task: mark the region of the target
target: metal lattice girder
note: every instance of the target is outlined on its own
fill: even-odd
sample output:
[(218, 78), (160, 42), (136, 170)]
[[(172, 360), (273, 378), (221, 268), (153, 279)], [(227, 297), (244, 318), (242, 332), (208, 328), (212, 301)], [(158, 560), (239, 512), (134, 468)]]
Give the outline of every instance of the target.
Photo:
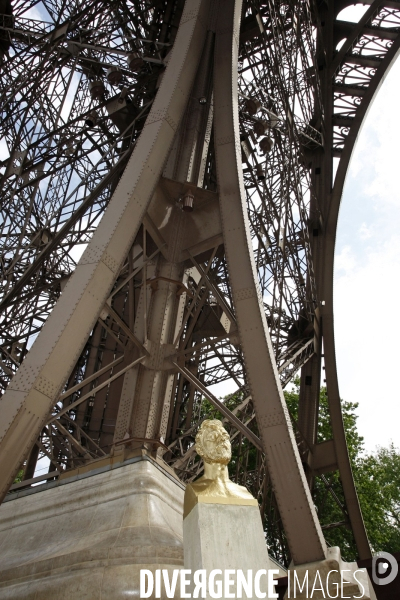
[[(259, 303), (256, 278), (255, 266), (253, 262), (250, 237), (248, 233), (247, 217), (243, 220), (241, 207), (237, 206), (233, 214), (234, 220), (239, 218), (236, 229), (244, 232), (245, 236), (240, 246), (242, 252), (247, 249), (247, 260), (250, 264), (240, 267), (240, 255), (237, 256), (236, 265), (231, 275), (233, 296), (235, 300), (236, 310), (242, 322), (243, 329), (238, 331), (242, 344), (250, 355), (248, 362), (248, 371), (253, 375), (258, 372), (262, 374), (262, 365), (258, 365), (250, 349), (251, 343), (251, 334), (245, 324), (248, 319), (261, 319), (261, 327), (258, 326), (260, 338), (255, 347), (260, 351), (259, 356), (260, 361), (270, 366), (270, 373), (273, 377), (262, 378), (254, 383), (250, 382), (250, 387), (255, 386), (255, 404), (258, 410), (261, 425), (265, 424), (265, 416), (268, 422), (268, 411), (272, 412), (269, 416), (273, 418), (269, 425), (276, 425), (275, 433), (280, 437), (287, 438), (287, 444), (283, 443), (284, 450), (280, 459), (274, 452), (275, 444), (271, 444), (268, 439), (264, 439), (264, 447), (270, 462), (270, 469), (274, 479), (278, 501), (289, 531), (288, 539), (294, 559), (298, 562), (316, 560), (324, 556), (325, 548), (321, 532), (318, 524), (310, 495), (305, 481), (294, 438), (291, 432), (291, 426), (286, 414), (282, 394), (279, 395), (279, 384), (274, 366), (274, 360), (268, 336), (264, 312), (263, 303), (257, 307), (250, 306), (253, 310), (247, 311), (248, 307), (244, 305), (244, 301), (255, 299)], [(134, 236), (128, 234), (129, 230), (127, 221), (121, 226), (116, 210), (117, 199), (121, 202), (121, 192), (129, 193), (124, 185), (124, 177), (119, 184), (109, 210), (106, 214), (65, 291), (63, 297), (54, 311), (33, 349), (32, 354), (28, 357), (11, 384), (3, 402), (19, 391), (18, 386), (20, 380), (24, 386), (24, 371), (31, 366), (30, 361), (31, 356), (35, 357), (37, 362), (41, 354), (46, 354), (45, 349), (39, 354), (37, 349), (41, 342), (45, 346), (50, 342), (53, 346), (49, 361), (45, 361), (42, 366), (38, 363), (31, 377), (34, 390), (27, 389), (26, 399), (23, 397), (24, 406), (37, 409), (37, 403), (39, 398), (46, 396), (54, 403), (61, 388), (65, 376), (71, 369), (72, 365), (68, 363), (65, 342), (70, 343), (69, 351), (74, 363), (77, 357), (76, 346), (79, 354), (82, 350), (82, 339), (88, 335), (88, 329), (93, 327), (93, 314), (99, 315), (103, 307), (110, 288), (110, 277), (116, 277), (122, 264), (124, 249), (126, 253), (132, 243), (142, 216), (141, 212), (136, 210), (136, 228), (133, 224)], [(179, 35), (170, 60), (170, 67), (165, 76), (165, 83), (161, 88), (133, 155), (134, 159), (139, 152), (148, 159), (144, 164), (145, 176), (139, 179), (134, 194), (134, 199), (138, 202), (146, 197), (145, 204), (148, 204), (154, 187), (154, 181), (150, 181), (150, 174), (157, 174), (156, 165), (151, 162), (152, 155), (148, 156), (145, 150), (147, 145), (153, 146), (152, 129), (161, 122), (161, 132), (155, 139), (155, 147), (158, 152), (158, 164), (162, 165), (165, 159), (160, 157), (161, 149), (168, 150), (168, 135), (172, 142), (171, 121), (173, 133), (176, 129), (176, 122), (169, 112), (157, 114), (157, 100), (167, 87), (167, 83), (174, 89), (173, 76), (169, 82), (169, 72), (174, 64), (174, 51), (178, 47)], [(222, 46), (222, 54), (216, 53), (216, 83), (215, 87), (216, 109), (220, 110), (221, 103), (224, 108), (228, 99), (232, 103), (236, 96), (236, 90), (232, 90), (232, 67), (237, 66), (235, 55), (225, 51), (226, 42), (221, 44), (220, 39), (227, 40), (228, 46), (232, 52), (232, 31), (221, 33), (217, 28), (217, 48)], [(237, 114), (228, 112), (223, 116), (228, 118), (228, 125), (233, 129), (227, 131), (220, 137), (216, 126), (216, 150), (217, 162), (222, 149), (222, 162), (224, 162), (223, 150), (232, 153), (231, 144), (233, 149), (232, 160), (228, 161), (235, 170), (239, 167), (240, 154), (235, 157), (235, 135), (230, 145), (228, 141), (232, 136), (232, 131), (237, 130)], [(69, 302), (74, 307), (72, 314), (67, 315), (64, 332), (53, 340), (46, 340), (51, 322), (56, 318), (59, 307)], [(305, 517), (304, 522), (307, 530), (314, 528), (315, 535), (311, 532), (308, 538), (309, 542), (304, 544), (304, 531), (292, 522), (292, 515), (296, 516), (296, 509), (299, 502), (304, 511), (309, 513), (311, 521)], [(59, 421), (55, 421), (57, 429), (67, 437), (69, 447), (82, 450), (81, 446)], [(288, 492), (287, 485), (291, 480), (291, 486), (297, 475), (298, 481), (298, 492), (292, 496), (297, 499), (294, 506), (287, 506)], [(243, 291), (240, 287), (238, 292), (236, 281), (239, 273), (242, 277), (253, 274), (255, 277)], [(223, 170), (219, 174), (221, 190), (220, 196), (221, 210), (224, 222), (224, 176), (228, 172)], [(225, 245), (228, 249), (236, 242), (227, 229), (223, 226)], [(266, 383), (268, 403), (267, 415), (263, 416), (265, 403), (261, 399), (263, 393), (260, 388)], [(237, 4), (235, 19), (231, 25), (237, 29), (240, 22), (240, 6)], [(81, 328), (80, 335), (73, 340), (71, 334), (77, 329), (78, 323), (73, 321), (80, 317), (79, 324)], [(125, 330), (124, 324), (112, 309), (107, 309), (113, 316), (121, 328)], [(71, 292), (73, 283), (77, 286), (79, 295), (74, 302), (67, 295), (76, 296), (76, 291)], [(60, 360), (61, 356), (57, 356), (57, 348), (60, 349), (67, 364), (61, 367)], [(21, 454), (15, 458), (14, 473), (23, 456), (24, 448)], [(13, 444), (13, 436), (8, 432), (4, 438), (4, 442)], [(35, 438), (42, 423), (38, 413), (37, 426), (34, 432)], [(88, 264), (94, 264), (87, 277), (83, 271)], [(86, 288), (85, 278), (92, 281), (80, 299), (81, 290)], [(182, 18), (180, 32), (185, 31), (185, 12)], [(236, 191), (240, 206), (244, 192), (244, 188), (241, 192)], [(278, 462), (284, 457), (283, 467), (280, 474)], [(167, 128), (166, 139), (163, 139), (163, 126)], [(291, 474), (289, 478), (282, 476), (287, 469)], [(224, 123), (224, 119), (217, 119), (218, 127)], [(19, 413), (19, 420), (24, 422), (24, 413)], [(91, 307), (86, 299), (90, 290)], [(110, 237), (107, 231), (111, 228), (114, 235)], [(110, 219), (110, 209), (115, 210)], [(98, 301), (93, 307), (93, 297)], [(135, 335), (130, 336), (127, 329), (128, 336), (135, 340)], [(166, 117), (165, 121), (159, 119), (162, 116)], [(217, 288), (214, 288), (217, 296), (219, 295)], [(58, 412), (58, 417), (66, 410)], [(123, 217), (129, 216), (127, 210)], [(82, 326), (87, 318), (86, 327)], [(225, 84), (225, 88), (221, 87), (221, 82)], [(160, 108), (162, 112), (164, 98)], [(222, 64), (218, 64), (222, 56)], [(313, 545), (315, 538), (318, 543)], [(96, 265), (96, 259), (101, 261)], [(272, 436), (272, 430), (267, 433)], [(142, 359), (147, 360), (144, 354)], [(121, 208), (126, 207), (125, 202)], [(48, 412), (45, 407), (43, 412)], [(104, 237), (108, 242), (104, 243)], [(16, 425), (15, 430), (20, 429)], [(111, 274), (104, 267), (108, 268)], [(242, 300), (242, 305), (238, 304)], [(227, 73), (228, 77), (225, 83)], [(157, 279), (166, 279), (162, 277)]]
[(241, 4), (239, 0), (234, 5), (229, 0), (221, 3), (221, 16), (217, 23), (216, 38), (214, 94), (215, 108), (215, 142), (222, 228), (232, 291), (249, 384), (264, 450), (282, 520), (286, 530), (292, 557), (295, 564), (317, 561), (325, 558), (326, 546), (304, 474), (280, 384), (268, 331), (251, 243), (246, 215), (244, 186), (240, 168), (241, 156), (238, 126), (236, 69), (238, 53), (237, 36), (240, 22)]
[[(29, 145), (23, 152), (28, 152), (23, 163), (13, 168), (21, 170), (17, 185), (26, 185), (26, 180), (49, 184), (45, 199), (34, 200), (36, 214), (43, 214), (43, 206), (53, 203), (55, 212), (47, 215), (43, 225), (28, 232), (19, 224), (26, 221), (31, 229), (29, 206), (38, 190), (28, 189), (26, 202), (20, 203), (21, 216), (14, 219), (11, 231), (6, 228), (5, 246), (9, 251), (4, 253), (5, 295), (2, 307), (5, 313), (2, 348), (8, 371), (4, 376), (7, 381), (42, 325), (75, 265), (70, 249), (90, 239), (101, 212), (106, 205), (124, 164), (104, 154), (94, 169), (81, 170), (80, 162), (110, 144), (112, 155), (118, 159), (125, 143), (136, 138), (149, 106), (143, 97), (143, 84), (150, 86), (156, 74), (146, 72), (146, 78), (137, 76), (126, 69), (127, 45), (118, 36), (121, 32), (121, 18), (104, 22), (104, 36), (110, 38), (99, 45), (82, 38), (82, 30), (93, 31), (91, 24), (102, 10), (101, 2), (78, 15), (74, 23), (82, 22), (82, 27), (63, 29), (45, 39), (49, 52), (65, 54), (65, 64), (58, 66), (72, 74), (62, 91), (48, 102), (54, 106), (70, 91), (76, 71), (80, 78), (78, 90), (68, 122), (63, 124), (60, 116), (62, 131), (56, 128)], [(309, 251), (307, 219), (307, 171), (303, 172), (304, 182), (289, 177), (281, 183), (275, 172), (288, 152), (288, 147), (276, 144), (267, 163), (255, 160), (266, 176), (263, 184), (252, 171), (255, 165), (253, 156), (247, 157), (245, 172), (254, 241), (258, 246), (257, 263), (265, 292), (266, 308), (277, 358), (282, 354), (282, 363), (288, 359), (285, 348), (286, 338), (304, 334), (312, 321), (313, 306), (316, 302)], [(124, 86), (119, 98), (106, 81), (106, 91), (113, 100), (92, 101), (88, 85), (96, 75), (96, 70), (116, 63), (122, 71)], [(269, 50), (267, 42), (256, 37), (244, 42), (249, 64), (243, 69), (241, 79), (242, 90), (241, 101), (245, 104), (245, 94), (255, 92), (247, 85), (248, 75), (266, 78), (257, 55), (262, 51), (262, 61), (268, 60)], [(110, 128), (106, 116), (109, 105), (121, 100), (128, 89), (131, 106), (142, 103), (143, 107), (132, 115), (127, 132), (119, 132), (117, 125)], [(74, 179), (75, 170), (83, 181), (65, 197), (61, 192), (59, 176), (52, 184), (52, 159), (57, 161), (57, 170), (64, 168), (66, 185)], [(30, 23), (16, 20), (14, 29), (43, 29), (43, 35), (53, 31), (51, 24)], [(96, 127), (82, 130), (82, 122), (94, 107), (100, 117)], [(46, 106), (33, 104), (31, 109), (37, 121), (47, 118)], [(46, 168), (38, 180), (35, 174), (35, 153), (40, 156), (41, 164), (47, 159)], [(252, 128), (260, 117), (252, 118), (244, 109), (242, 121), (244, 129)], [(68, 143), (87, 137), (92, 146), (75, 145), (73, 153)], [(43, 81), (38, 91), (44, 98), (54, 86)], [(25, 55), (21, 54), (21, 86), (31, 84), (22, 68)], [(289, 132), (285, 118), (276, 129), (276, 134)], [(19, 241), (11, 263), (9, 259), (13, 248), (11, 232)], [(11, 164), (14, 160), (12, 147), (19, 141), (15, 131), (10, 144)], [(308, 39), (304, 59), (309, 65), (312, 49)], [(164, 56), (167, 49), (158, 40), (155, 50)], [(94, 73), (85, 67), (89, 50)], [(306, 101), (305, 117), (310, 116), (311, 96)], [(265, 82), (265, 89), (272, 90), (279, 81)], [(18, 178), (16, 172), (5, 179), (10, 183)], [(146, 65), (160, 69), (156, 59)], [(46, 154), (46, 144), (50, 146), (53, 158)], [(316, 130), (312, 134), (319, 144), (320, 136)], [(36, 48), (34, 42), (28, 50), (34, 55)], [(60, 163), (60, 148), (64, 148), (62, 156), (65, 164)], [(82, 197), (83, 186), (91, 190)], [(271, 206), (263, 201), (269, 197), (272, 201)], [(300, 120), (304, 138), (305, 123)], [(300, 218), (293, 219), (294, 213), (300, 213)], [(291, 201), (282, 204), (281, 197)], [(296, 161), (290, 168), (298, 169)], [(31, 323), (32, 312), (37, 318)], [(29, 236), (36, 236), (33, 244)], [(10, 77), (14, 74), (9, 64)], [(33, 89), (29, 86), (26, 95)]]
[[(96, 231), (60, 300), (45, 325), (41, 334), (2, 399), (2, 412), (3, 416), (0, 448), (2, 495), (6, 492), (19, 466), (37, 437), (68, 376), (77, 360), (110, 292), (116, 277), (135, 236), (154, 189), (175, 133), (183, 114), (200, 56), (205, 30), (203, 23), (207, 9), (207, 3), (194, 1), (187, 4), (181, 20), (181, 26), (160, 91), (147, 119), (144, 130), (125, 172), (118, 185), (109, 208)], [(21, 446), (21, 433), (25, 439)]]
[[(160, 8), (142, 10), (139, 18), (130, 19), (132, 3), (115, 3), (110, 12), (109, 3), (95, 2), (83, 6), (71, 2), (69, 8), (43, 3), (40, 7), (49, 14), (49, 23), (21, 17), (30, 6), (22, 2), (15, 5), (12, 19), (4, 17), (2, 31), (11, 40), (12, 60), (3, 59), (0, 92), (2, 111), (2, 132), (10, 158), (2, 164), (2, 239), (4, 250), (1, 257), (3, 301), (2, 344), (7, 380), (25, 354), (47, 317), (76, 264), (71, 248), (89, 241), (107, 204), (149, 110), (164, 66), (162, 61), (174, 38), (176, 28)], [(119, 78), (103, 83), (104, 95), (100, 103), (91, 93), (90, 85), (101, 79), (109, 67), (116, 69)], [(141, 75), (129, 69), (127, 60), (135, 50), (145, 50), (147, 73)], [(158, 22), (164, 31), (153, 44), (145, 41), (147, 27)], [(84, 126), (85, 120), (93, 125)]]

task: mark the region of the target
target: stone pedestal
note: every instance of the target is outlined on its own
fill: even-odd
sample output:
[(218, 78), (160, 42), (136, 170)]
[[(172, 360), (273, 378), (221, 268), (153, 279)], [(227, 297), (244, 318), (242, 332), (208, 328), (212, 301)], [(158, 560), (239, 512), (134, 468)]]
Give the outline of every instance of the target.
[[(198, 502), (185, 518), (183, 526), (184, 548), (184, 569), (191, 569), (192, 573), (197, 570), (206, 569), (208, 577), (212, 570), (219, 569), (223, 571), (227, 569), (240, 570), (247, 576), (247, 570), (252, 570), (254, 584), (254, 577), (257, 571), (274, 569), (274, 565), (270, 564), (258, 506), (246, 506)], [(260, 592), (267, 592), (267, 578), (265, 574), (260, 579)], [(230, 591), (236, 594), (236, 586), (231, 586)], [(256, 598), (253, 584), (252, 598)], [(211, 597), (207, 587), (207, 598)], [(215, 578), (223, 580), (223, 575)], [(274, 597), (267, 594), (266, 598)]]
[(121, 600), (130, 597), (139, 597), (140, 569), (168, 569), (170, 573), (183, 565), (182, 532), (183, 486), (156, 463), (144, 457), (133, 460), (131, 464), (103, 467), (99, 471), (78, 475), (75, 481), (62, 481), (52, 488), (7, 501), (0, 508), (0, 600), (17, 600)]
[(290, 567), (288, 572), (289, 586), (284, 598), (288, 600), (295, 597), (299, 600), (311, 598), (315, 600), (321, 600), (327, 598), (358, 598), (358, 600), (377, 600), (366, 569), (360, 569), (356, 563), (346, 563), (341, 558), (339, 547), (332, 547), (328, 549), (326, 560)]

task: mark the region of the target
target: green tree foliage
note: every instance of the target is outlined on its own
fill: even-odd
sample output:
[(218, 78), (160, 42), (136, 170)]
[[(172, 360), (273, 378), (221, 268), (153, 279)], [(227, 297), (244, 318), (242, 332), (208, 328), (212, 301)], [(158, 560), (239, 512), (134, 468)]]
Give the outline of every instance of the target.
[[(392, 445), (387, 448), (378, 448), (376, 452), (369, 454), (364, 453), (364, 441), (357, 428), (357, 413), (358, 403), (342, 401), (342, 411), (347, 443), (356, 486), (369, 539), (374, 551), (400, 552), (400, 451)], [(357, 551), (346, 513), (344, 496), (339, 473), (335, 472), (315, 478), (312, 493), (321, 525), (341, 524), (340, 526), (324, 529), (324, 534), (329, 545), (341, 547), (342, 557), (349, 561), (357, 559)], [(253, 494), (257, 494), (258, 482), (255, 478), (260, 454), (252, 444), (242, 437), (236, 437), (232, 449), (232, 458), (229, 468), (231, 478), (246, 486)], [(267, 539), (270, 553), (283, 563), (287, 562), (285, 554), (285, 542), (282, 538), (281, 529), (276, 525), (277, 513), (273, 505), (274, 500), (272, 496), (265, 504), (264, 519)], [(318, 443), (333, 438), (326, 387), (320, 389), (320, 400), (318, 420)], [(300, 382), (297, 378), (292, 389), (284, 393), (295, 431), (298, 418), (299, 394)], [(216, 418), (222, 420), (222, 415), (204, 398), (202, 404), (203, 418)], [(233, 411), (242, 401), (243, 397), (239, 395), (225, 398), (225, 405)], [(259, 433), (254, 419), (250, 426), (254, 432)]]
[(18, 473), (13, 483), (20, 483), (22, 480), (24, 475), (24, 471), (22, 468)]
[[(374, 551), (400, 552), (400, 451), (392, 445), (387, 448), (379, 448), (372, 454), (364, 454), (364, 441), (357, 428), (357, 413), (358, 404), (342, 400), (342, 410), (345, 433), (356, 486), (369, 539)], [(346, 516), (338, 504), (345, 505), (339, 473), (335, 472), (315, 479), (313, 497), (321, 524), (327, 525), (346, 521)], [(343, 555), (348, 560), (355, 560), (357, 556), (356, 546), (350, 529), (346, 525), (323, 530), (328, 543), (340, 547)], [(332, 434), (326, 388), (322, 387), (320, 393), (320, 403), (318, 429), (318, 443), (332, 438)], [(292, 417), (297, 421), (299, 390), (299, 382), (297, 379), (293, 390), (284, 394)]]
[(383, 550), (391, 553), (400, 552), (400, 452), (392, 443), (388, 448), (380, 448), (373, 454), (360, 458), (354, 469), (355, 478), (364, 518), (370, 541), (375, 551)]

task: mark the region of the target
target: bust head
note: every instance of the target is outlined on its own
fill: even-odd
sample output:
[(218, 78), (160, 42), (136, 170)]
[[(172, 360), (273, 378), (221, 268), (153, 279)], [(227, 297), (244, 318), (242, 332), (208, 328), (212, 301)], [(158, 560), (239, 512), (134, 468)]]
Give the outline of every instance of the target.
[(231, 446), (229, 437), (220, 420), (204, 420), (196, 436), (196, 452), (202, 457), (205, 462), (210, 464), (217, 463), (227, 465), (231, 458)]

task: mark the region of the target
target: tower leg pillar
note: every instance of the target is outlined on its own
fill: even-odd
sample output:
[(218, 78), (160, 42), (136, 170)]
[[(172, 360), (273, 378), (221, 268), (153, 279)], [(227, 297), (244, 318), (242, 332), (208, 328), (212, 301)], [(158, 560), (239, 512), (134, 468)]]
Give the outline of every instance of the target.
[(205, 23), (209, 9), (209, 0), (187, 0), (169, 62), (157, 95), (126, 169), (100, 222), (77, 267), (29, 353), (10, 384), (0, 403), (3, 418), (0, 424), (0, 501), (4, 497), (14, 479), (18, 469), (32, 447), (56, 402), (102, 310), (142, 222), (161, 174), (176, 132), (185, 111), (201, 55), (206, 35)]

